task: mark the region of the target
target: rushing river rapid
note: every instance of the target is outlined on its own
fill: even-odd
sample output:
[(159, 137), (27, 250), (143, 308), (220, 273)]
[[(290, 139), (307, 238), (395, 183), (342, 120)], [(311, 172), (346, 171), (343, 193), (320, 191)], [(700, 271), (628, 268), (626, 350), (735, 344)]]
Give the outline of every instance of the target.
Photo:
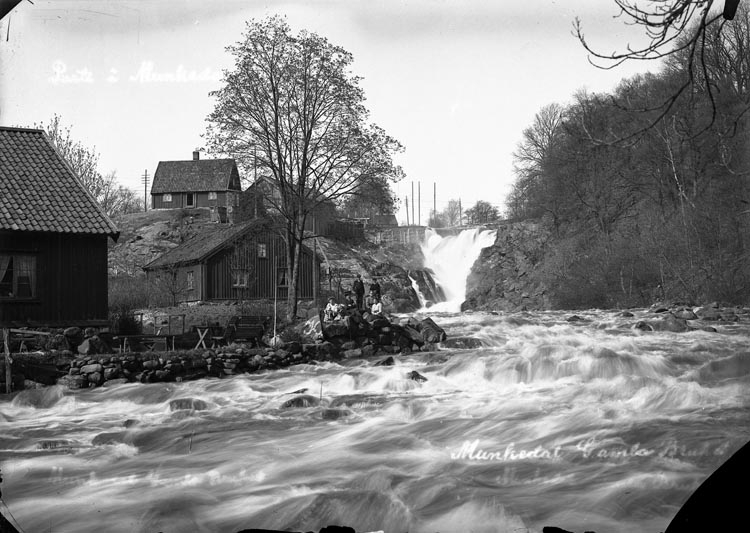
[[(0, 405), (0, 463), (4, 503), (25, 532), (232, 532), (251, 527), (309, 531), (331, 524), (348, 525), (360, 532), (539, 531), (547, 524), (580, 531), (662, 532), (681, 505), (702, 481), (750, 438), (749, 325), (718, 325), (718, 332), (641, 332), (631, 327), (645, 311), (624, 319), (615, 312), (593, 311), (577, 314), (585, 320), (568, 323), (569, 312), (431, 315), (452, 336), (470, 336), (484, 340), (485, 348), (399, 355), (394, 366), (374, 366), (382, 357), (298, 366), (258, 374), (171, 384), (131, 384), (72, 392), (59, 387), (24, 391)], [(191, 398), (197, 410), (175, 409), (170, 400)], [(428, 379), (423, 383), (406, 378), (412, 369)], [(284, 403), (302, 394), (304, 401)]]
[(615, 311), (576, 312), (580, 320), (570, 322), (571, 312), (497, 314), (448, 312), (460, 309), (468, 272), (483, 247), (493, 244), (494, 233), (474, 229), (446, 239), (430, 233), (423, 248), (426, 264), (446, 293), (446, 302), (421, 311), (445, 329), (449, 337), (471, 337), (480, 348), (397, 355), (393, 366), (376, 365), (388, 356), (309, 364), (228, 378), (166, 384), (130, 384), (77, 391), (56, 387), (22, 392), (0, 404), (0, 464), (5, 515), (11, 515), (25, 532), (235, 532), (249, 527), (310, 532), (331, 524), (351, 526), (358, 532), (540, 532), (546, 524), (576, 531), (655, 533), (664, 530), (676, 512), (700, 483), (750, 438), (750, 323), (717, 323), (717, 332), (643, 332), (632, 325), (651, 314), (642, 309), (629, 318)]

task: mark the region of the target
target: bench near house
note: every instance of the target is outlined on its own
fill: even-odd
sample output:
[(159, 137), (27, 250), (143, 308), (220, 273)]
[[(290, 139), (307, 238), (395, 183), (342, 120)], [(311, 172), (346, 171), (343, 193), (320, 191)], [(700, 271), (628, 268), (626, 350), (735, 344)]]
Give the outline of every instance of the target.
[[(278, 233), (259, 220), (251, 220), (240, 224), (209, 227), (146, 265), (144, 269), (151, 280), (173, 294), (177, 302), (274, 299), (286, 299), (288, 292), (285, 243)], [(300, 268), (299, 299), (312, 299), (314, 279), (319, 279), (320, 263), (309, 248), (303, 246)], [(313, 269), (318, 269), (317, 275)]]
[(159, 209), (207, 208), (226, 209), (229, 214), (237, 207), (241, 190), (240, 178), (236, 162), (232, 159), (200, 159), (199, 151), (193, 151), (193, 160), (173, 161), (160, 161), (154, 175), (151, 192), (152, 208)]
[(96, 326), (108, 324), (107, 239), (117, 240), (120, 233), (57, 151), (42, 130), (0, 127), (0, 327), (36, 326)]

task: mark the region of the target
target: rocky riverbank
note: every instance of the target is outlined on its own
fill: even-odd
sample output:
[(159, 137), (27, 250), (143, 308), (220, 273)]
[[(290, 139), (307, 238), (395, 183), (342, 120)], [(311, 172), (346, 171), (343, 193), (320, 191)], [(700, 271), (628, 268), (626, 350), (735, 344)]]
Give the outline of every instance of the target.
[[(429, 352), (438, 350), (438, 343), (446, 340), (445, 331), (429, 318), (418, 320), (411, 318), (396, 320), (379, 319), (372, 323), (342, 320), (323, 325), (316, 316), (297, 326), (299, 340), (284, 342), (279, 337), (267, 339), (269, 346), (255, 347), (245, 344), (235, 344), (209, 349), (154, 352), (150, 351), (94, 355), (81, 354), (75, 355), (69, 350), (55, 350), (15, 355), (13, 369), (14, 389), (33, 388), (56, 384), (75, 389), (130, 383), (178, 382), (209, 377), (225, 377), (238, 374), (277, 369), (299, 364), (316, 364), (320, 362), (362, 358), (383, 357), (381, 363), (388, 364), (388, 358), (396, 354), (405, 354), (417, 351)], [(4, 367), (0, 372), (0, 382), (4, 383)]]

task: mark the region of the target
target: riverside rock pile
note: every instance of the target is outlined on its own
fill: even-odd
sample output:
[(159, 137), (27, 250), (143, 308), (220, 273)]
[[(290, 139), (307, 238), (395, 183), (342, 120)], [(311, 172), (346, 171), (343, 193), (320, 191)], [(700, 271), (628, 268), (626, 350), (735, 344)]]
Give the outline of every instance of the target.
[(706, 305), (694, 307), (685, 304), (675, 303), (656, 303), (648, 310), (656, 317), (640, 320), (633, 325), (634, 329), (645, 331), (653, 331), (686, 332), (694, 330), (701, 330), (711, 332), (718, 331), (710, 324), (715, 323), (729, 324), (741, 321), (745, 322), (750, 321), (750, 308), (722, 306), (718, 301)]
[(77, 357), (57, 357), (54, 361), (58, 370), (67, 373), (56, 382), (72, 389), (77, 389), (134, 382), (147, 383), (184, 381), (210, 377), (219, 377), (282, 368), (297, 364), (314, 364), (318, 362), (367, 357), (385, 354), (410, 353), (414, 351), (437, 351), (436, 344), (446, 340), (446, 333), (430, 317), (420, 321), (409, 317), (398, 324), (385, 320), (363, 326), (354, 327), (345, 320), (321, 326), (320, 321), (315, 317), (308, 321), (307, 327), (321, 332), (317, 342), (275, 342), (273, 347), (251, 347), (237, 344), (206, 350), (191, 350), (167, 352), (133, 352), (115, 355)]

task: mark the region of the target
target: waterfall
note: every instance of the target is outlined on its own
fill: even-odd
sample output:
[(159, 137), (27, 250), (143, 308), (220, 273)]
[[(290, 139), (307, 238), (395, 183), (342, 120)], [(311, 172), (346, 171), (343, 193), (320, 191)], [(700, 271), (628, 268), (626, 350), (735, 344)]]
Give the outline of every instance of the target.
[(422, 308), (428, 308), (439, 302), (444, 302), (446, 298), (445, 294), (441, 287), (437, 284), (434, 278), (434, 272), (428, 268), (423, 270), (409, 271), (409, 277), (412, 283), (412, 287), (418, 296), (420, 304)]
[(444, 300), (430, 308), (431, 311), (459, 312), (466, 297), (466, 282), (469, 274), (482, 249), (493, 245), (496, 237), (496, 231), (478, 228), (461, 231), (458, 235), (443, 237), (430, 229), (426, 230), (424, 243), (422, 249), (425, 259), (426, 270), (430, 271), (435, 282), (445, 295)]

